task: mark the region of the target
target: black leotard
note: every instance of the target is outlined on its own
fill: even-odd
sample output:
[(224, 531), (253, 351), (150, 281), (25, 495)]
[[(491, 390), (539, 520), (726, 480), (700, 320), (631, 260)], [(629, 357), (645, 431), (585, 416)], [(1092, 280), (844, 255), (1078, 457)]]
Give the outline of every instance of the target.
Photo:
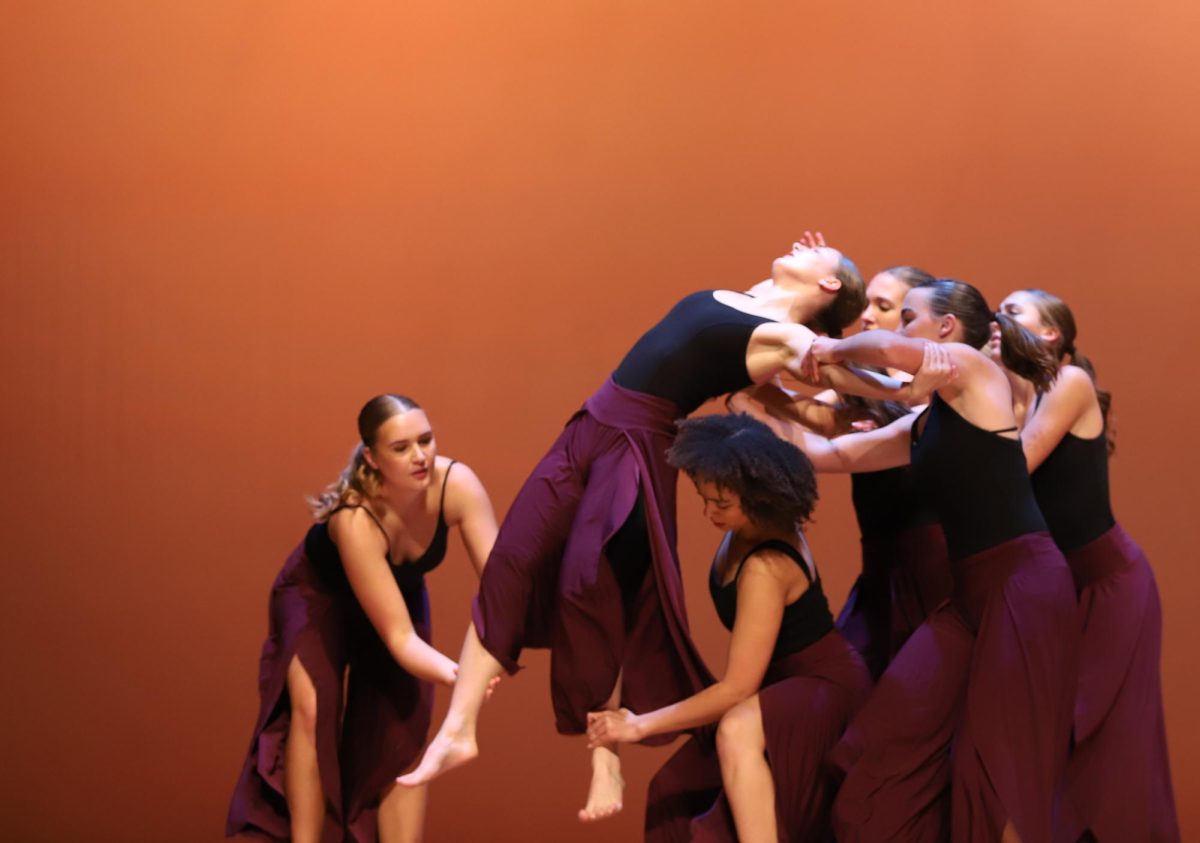
[[(417, 559), (398, 563), (393, 562), (388, 534), (371, 509), (361, 504), (346, 505), (334, 510), (360, 508), (370, 516), (389, 543), (389, 550), (386, 557), (394, 578), (403, 592), (422, 583), (424, 575), (435, 569), (443, 560), (446, 554), (448, 529), (444, 513), (444, 503), (449, 473), (456, 461), (452, 461), (446, 470), (439, 505), (438, 520), (434, 535), (427, 550)], [(328, 534), (328, 524), (324, 522), (315, 525), (310, 529), (305, 539), (306, 551), (311, 562), (324, 577), (344, 581), (345, 575), (336, 546)]]
[(680, 409), (682, 415), (688, 415), (710, 398), (737, 391), (752, 384), (745, 361), (750, 335), (758, 326), (773, 320), (743, 312), (717, 301), (712, 290), (692, 294), (679, 301), (664, 318), (640, 338), (613, 373), (612, 378), (618, 386), (672, 400)]
[(1056, 543), (1064, 551), (1082, 547), (1110, 530), (1116, 523), (1112, 513), (1109, 494), (1107, 437), (1105, 432), (1090, 440), (1077, 437), (1068, 432), (1031, 476), (1034, 494)]
[(924, 429), (919, 429), (923, 419), (917, 418), (912, 430), (912, 469), (914, 479), (936, 511), (943, 526), (951, 560), (961, 559), (1019, 536), (1048, 529), (1035, 500), (1020, 441), (997, 435), (1006, 431), (989, 431), (973, 426), (936, 394), (924, 415)]
[(785, 606), (780, 628), (771, 659), (773, 661), (804, 649), (821, 638), (834, 628), (833, 620), (819, 575), (814, 580), (801, 553), (789, 544), (779, 540), (769, 540), (754, 547), (743, 556), (733, 580), (724, 585), (719, 582), (716, 559), (710, 573), (710, 593), (719, 618), (724, 626), (732, 631), (737, 612), (737, 583), (747, 558), (764, 548), (783, 552), (797, 563), (810, 583), (809, 587), (799, 598)]
[(908, 529), (937, 523), (937, 515), (921, 493), (913, 479), (909, 466), (851, 475), (852, 499), (862, 538), (876, 538), (894, 535)]

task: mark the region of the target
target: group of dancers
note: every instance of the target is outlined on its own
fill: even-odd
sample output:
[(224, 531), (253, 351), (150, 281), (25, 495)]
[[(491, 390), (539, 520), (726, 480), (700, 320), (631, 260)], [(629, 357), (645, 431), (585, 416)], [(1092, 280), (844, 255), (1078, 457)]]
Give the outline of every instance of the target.
[[(686, 296), (643, 336), (567, 425), (518, 493), (499, 529), (483, 485), (467, 465), (439, 455), (429, 418), (409, 397), (378, 395), (358, 415), (359, 444), (340, 479), (311, 503), (315, 522), (275, 580), (260, 670), (260, 713), (230, 811), (226, 832), (298, 841), (409, 841), (421, 839), (427, 782), (477, 756), (476, 723), (485, 701), (528, 646), (551, 649), (551, 693), (558, 731), (587, 736), (593, 776), (580, 821), (602, 820), (623, 806), (619, 744), (688, 738), (651, 781), (645, 820), (646, 841), (1178, 841), (1160, 691), (1161, 608), (1147, 558), (1112, 517), (1108, 495), (1109, 399), (1075, 345), (1076, 327), (1067, 304), (1043, 290), (1016, 290), (994, 312), (973, 286), (906, 267), (884, 270), (865, 285), (852, 261), (809, 233), (749, 291), (709, 290)], [(722, 534), (708, 580), (715, 611), (731, 634), (725, 676), (713, 677), (689, 638), (676, 545), (675, 495), (679, 470), (692, 480), (707, 517)], [(836, 621), (802, 529), (818, 499), (815, 472), (849, 472), (862, 539), (862, 572)], [(425, 575), (443, 560), (450, 527), (457, 527), (481, 581), (458, 662), (431, 647)], [(434, 683), (453, 686), (447, 715), (427, 747)], [(707, 401), (723, 395), (731, 412), (685, 419)]]

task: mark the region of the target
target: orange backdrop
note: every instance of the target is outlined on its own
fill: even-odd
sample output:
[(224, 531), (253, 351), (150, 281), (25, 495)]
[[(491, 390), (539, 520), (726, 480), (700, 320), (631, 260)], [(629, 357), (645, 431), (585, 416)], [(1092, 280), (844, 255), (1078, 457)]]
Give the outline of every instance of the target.
[[(1116, 396), (1120, 445), (1112, 468), (1116, 512), (1155, 564), (1166, 610), (1163, 679), (1184, 839), (1200, 836), (1197, 641), (1196, 501), (1195, 393), (1178, 378), (1195, 355), (1197, 178), (1200, 5), (1184, 0), (969, 3), (656, 3), (590, 0), (464, 4), (78, 1), (7, 4), (0, 64), (6, 129), (1, 133), (5, 501), (0, 796), (3, 838), (27, 841), (215, 841), (256, 712), (255, 678), (269, 583), (308, 522), (302, 497), (332, 480), (354, 440), (354, 414), (369, 395), (394, 389), (427, 405), (444, 452), (474, 466), (501, 511), (570, 412), (599, 384), (633, 340), (685, 291), (756, 283), (804, 227), (820, 227), (867, 271), (906, 262), (977, 283), (994, 301), (1017, 286), (1046, 286), (1072, 303), (1081, 325), (1080, 343)], [(430, 840), (636, 840), (647, 781), (664, 750), (628, 750), (626, 813), (596, 828), (577, 826), (589, 768), (581, 740), (553, 736), (544, 653), (528, 654), (528, 671), (504, 685), (484, 716), (481, 760), (433, 788)], [(703, 576), (715, 539), (688, 487), (681, 487), (681, 550), (695, 635), (719, 671), (725, 642), (706, 601)], [(838, 605), (858, 564), (846, 481), (825, 478), (812, 542)], [(473, 585), (460, 544), (432, 580), (437, 644), (456, 654)]]

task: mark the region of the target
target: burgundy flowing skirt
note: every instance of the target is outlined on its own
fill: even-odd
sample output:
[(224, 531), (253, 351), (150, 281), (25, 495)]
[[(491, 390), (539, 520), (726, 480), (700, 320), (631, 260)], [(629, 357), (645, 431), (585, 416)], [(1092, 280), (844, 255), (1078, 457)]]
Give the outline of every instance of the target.
[[(775, 788), (777, 827), (780, 841), (817, 841), (829, 838), (829, 811), (835, 784), (826, 756), (870, 691), (870, 677), (859, 655), (836, 629), (802, 651), (772, 663), (759, 695), (769, 765)], [(720, 766), (710, 730), (691, 738), (665, 764), (651, 781), (646, 814), (646, 840), (652, 843), (681, 843), (687, 841), (737, 841), (736, 829), (728, 802), (721, 789)]]
[[(377, 839), (377, 808), (385, 788), (415, 761), (428, 731), (432, 706), (432, 687), (407, 673), (394, 662), (344, 582), (320, 577), (301, 544), (292, 552), (273, 585), (269, 601), (269, 633), (262, 652), (259, 673), (260, 709), (244, 764), (231, 803), (225, 833), (281, 841), (290, 839), (290, 820), (284, 792), (284, 758), (291, 715), (286, 675), (293, 656), (298, 659), (315, 686), (317, 701), (316, 742), (320, 777), (325, 803), (324, 842), (373, 841)], [(417, 632), (426, 642), (431, 638), (427, 597), (423, 584), (404, 595)], [(349, 668), (349, 686), (342, 686)]]
[(873, 678), (877, 680), (888, 664), (919, 625), (952, 594), (953, 583), (945, 538), (939, 524), (912, 527), (891, 535), (862, 537), (862, 571), (851, 590), (836, 623), (840, 631), (862, 656)]
[[(519, 669), (518, 658), (523, 647), (550, 647), (552, 699), (560, 733), (585, 733), (587, 712), (602, 709), (622, 673), (622, 705), (637, 711), (652, 710), (687, 697), (713, 681), (689, 637), (676, 548), (675, 507), (676, 471), (666, 463), (666, 452), (674, 438), (678, 408), (668, 400), (624, 389), (609, 380), (574, 416), (520, 490), (504, 520), (486, 566), (473, 609), (473, 619), (483, 646), (511, 673)], [(605, 550), (640, 502), (649, 544), (649, 569), (630, 600), (623, 600), (622, 589)], [(674, 736), (664, 735), (654, 742), (666, 742)]]
[(1062, 843), (1076, 843), (1089, 830), (1097, 841), (1179, 841), (1180, 835), (1172, 790), (1165, 733), (1160, 674), (1162, 616), (1157, 584), (1145, 554), (1118, 524), (1086, 546), (1066, 553), (1079, 593), (1082, 639), (1078, 688), (1074, 713), (1074, 746), (1067, 768), (1055, 836)]
[(894, 660), (832, 754), (846, 776), (834, 804), (834, 827), (839, 841), (997, 841), (1010, 821), (1024, 843), (1050, 842), (1054, 799), (1066, 765), (1078, 660), (1077, 610), (1071, 573), (1048, 533), (1024, 535), (954, 563), (955, 596), (918, 628)]

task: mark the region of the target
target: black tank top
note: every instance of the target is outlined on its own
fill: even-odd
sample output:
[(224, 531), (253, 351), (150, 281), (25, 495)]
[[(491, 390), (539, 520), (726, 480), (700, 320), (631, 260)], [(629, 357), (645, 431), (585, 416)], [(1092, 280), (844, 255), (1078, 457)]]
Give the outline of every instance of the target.
[(834, 628), (833, 620), (819, 575), (814, 580), (802, 555), (788, 543), (778, 540), (769, 540), (754, 547), (744, 555), (732, 581), (724, 585), (720, 584), (715, 558), (710, 574), (710, 593), (719, 619), (728, 630), (732, 631), (737, 613), (737, 583), (746, 560), (760, 550), (771, 549), (783, 552), (797, 563), (810, 583), (809, 587), (799, 598), (785, 606), (779, 632), (771, 658), (772, 662), (802, 650), (814, 643)]
[(950, 559), (961, 559), (1025, 534), (1048, 530), (1034, 497), (1021, 442), (975, 426), (964, 419), (936, 394), (924, 414), (925, 424), (918, 434), (921, 418), (912, 427), (912, 476), (936, 512), (945, 532)]
[(862, 538), (877, 538), (894, 535), (912, 528), (937, 523), (937, 516), (913, 480), (909, 466), (851, 475), (852, 499)]
[[(435, 569), (443, 560), (447, 550), (448, 527), (444, 515), (444, 502), (449, 473), (456, 461), (451, 461), (444, 477), (439, 505), (438, 520), (434, 535), (427, 550), (417, 559), (396, 564), (392, 558), (389, 536), (380, 521), (370, 509), (360, 504), (340, 506), (336, 511), (360, 508), (369, 515), (379, 528), (389, 546), (386, 558), (394, 578), (401, 591), (408, 591), (423, 584), (424, 575)], [(327, 521), (313, 526), (305, 538), (306, 554), (325, 579), (344, 580), (345, 576), (336, 545), (329, 536)]]
[(1062, 551), (1073, 550), (1089, 543), (1111, 529), (1116, 523), (1111, 510), (1108, 475), (1108, 446), (1106, 432), (1102, 431), (1098, 437), (1086, 440), (1068, 433), (1033, 473), (1031, 479), (1036, 499), (1056, 543)]
[(688, 415), (708, 399), (745, 388), (752, 383), (746, 368), (746, 352), (751, 334), (758, 326), (774, 320), (745, 313), (716, 300), (712, 290), (692, 294), (679, 301), (664, 318), (640, 338), (613, 373), (612, 381), (625, 388), (671, 400), (679, 407), (682, 415)]

